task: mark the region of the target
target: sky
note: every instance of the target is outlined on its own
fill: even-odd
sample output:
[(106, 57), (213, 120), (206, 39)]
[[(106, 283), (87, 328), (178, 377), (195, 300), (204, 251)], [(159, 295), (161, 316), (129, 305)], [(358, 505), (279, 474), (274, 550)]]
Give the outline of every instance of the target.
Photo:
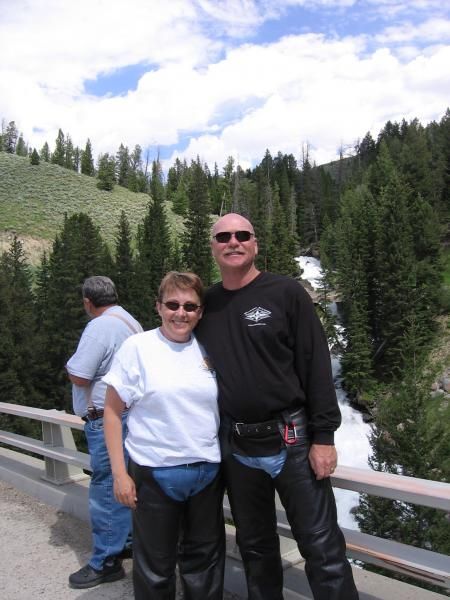
[(96, 157), (103, 152), (116, 153), (121, 142), (132, 150), (138, 143), (151, 160), (159, 156), (166, 171), (176, 157), (206, 161), (212, 171), (215, 162), (222, 169), (230, 155), (243, 169), (258, 165), (268, 148), (272, 155), (291, 152), (299, 162), (307, 148), (311, 161), (321, 165), (351, 151), (357, 142), (369, 131), (375, 139), (386, 122), (417, 119), (424, 125), (442, 118), (450, 104), (450, 2), (443, 0), (76, 0), (0, 0), (0, 120), (15, 121), (26, 142), (39, 150), (46, 140), (52, 151), (59, 128), (83, 149), (89, 137)]

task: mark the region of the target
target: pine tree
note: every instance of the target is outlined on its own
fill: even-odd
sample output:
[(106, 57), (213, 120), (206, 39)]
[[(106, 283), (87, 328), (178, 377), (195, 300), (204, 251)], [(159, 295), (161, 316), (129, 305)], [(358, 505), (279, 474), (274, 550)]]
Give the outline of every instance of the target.
[(130, 156), (128, 179), (128, 189), (135, 192), (147, 192), (147, 178), (142, 169), (142, 150), (140, 146), (136, 145)]
[[(375, 418), (375, 427), (371, 436), (372, 456), (369, 462), (371, 467), (376, 470), (428, 479), (447, 481), (450, 474), (448, 463), (444, 457), (448, 455), (450, 444), (448, 430), (445, 426), (441, 428), (438, 444), (431, 438), (427, 416), (430, 404), (430, 380), (423, 375), (428, 369), (422, 347), (420, 327), (412, 320), (407, 325), (403, 346), (405, 370), (401, 379), (381, 394)], [(450, 553), (450, 525), (443, 512), (419, 506), (367, 496), (363, 496), (356, 514), (356, 518), (363, 532), (368, 533), (446, 554)], [(436, 451), (440, 446), (443, 450), (443, 455)]]
[(320, 198), (318, 192), (317, 183), (313, 169), (309, 159), (309, 149), (305, 148), (303, 153), (302, 168), (298, 183), (297, 199), (298, 203), (297, 210), (299, 240), (302, 247), (307, 247), (311, 244), (317, 245), (319, 240), (321, 225)]
[[(2, 401), (25, 404), (33, 406), (40, 404), (40, 398), (34, 383), (39, 376), (36, 361), (38, 354), (36, 343), (36, 323), (34, 309), (34, 298), (31, 287), (32, 283), (31, 273), (26, 259), (22, 244), (15, 236), (8, 251), (4, 253), (0, 261), (1, 282), (0, 301), (2, 308), (0, 319), (0, 329), (2, 333), (2, 342), (0, 352), (0, 364), (4, 363), (5, 370), (0, 369), (0, 386)], [(28, 431), (27, 425), (21, 424), (19, 432)]]
[(72, 141), (70, 136), (68, 135), (67, 134), (65, 141), (64, 163), (64, 167), (71, 170), (74, 170), (74, 149)]
[[(351, 394), (359, 394), (365, 386), (370, 384), (372, 373), (372, 344), (370, 291), (373, 287), (374, 270), (373, 261), (373, 250), (374, 204), (373, 197), (365, 186), (359, 186), (354, 190), (349, 190), (344, 194), (341, 207), (341, 216), (336, 223), (331, 240), (329, 230), (323, 241), (325, 248), (325, 255), (335, 253), (334, 259), (336, 268), (335, 282), (344, 304), (344, 323), (346, 330), (346, 346), (342, 361), (342, 370), (346, 388)], [(330, 248), (330, 242), (335, 245)]]
[(182, 177), (183, 173), (186, 169), (186, 165), (183, 166), (183, 164), (178, 157), (175, 160), (174, 166), (170, 167), (168, 171), (167, 182), (166, 190), (167, 200), (172, 201), (174, 200), (174, 197)]
[(220, 214), (222, 200), (220, 192), (220, 187), (219, 185), (220, 177), (217, 164), (216, 162), (214, 165), (214, 174), (209, 173), (208, 180), (209, 189), (211, 206), (212, 213), (216, 214)]
[(374, 229), (375, 237), (375, 282), (376, 303), (374, 311), (375, 323), (374, 335), (379, 351), (377, 365), (378, 372), (390, 377), (403, 366), (401, 351), (402, 340), (407, 321), (411, 316), (410, 296), (415, 286), (415, 264), (412, 235), (407, 206), (409, 188), (403, 183), (395, 169), (377, 199), (378, 204)]
[(64, 167), (65, 163), (65, 138), (63, 133), (61, 129), (59, 129), (57, 137), (55, 143), (55, 149), (51, 157), (51, 163)]
[(267, 269), (273, 272), (293, 277), (297, 277), (299, 274), (298, 264), (294, 259), (296, 248), (296, 241), (295, 237), (291, 235), (289, 229), (284, 211), (280, 204), (278, 186), (276, 183), (272, 195), (272, 212), (270, 222), (270, 243), (267, 254)]
[(40, 161), (40, 158), (36, 148), (33, 148), (33, 150), (30, 157), (30, 163), (33, 165), (39, 165)]
[(97, 187), (101, 190), (110, 191), (114, 188), (115, 182), (115, 162), (114, 157), (112, 157), (107, 153), (100, 155), (98, 162)]
[(82, 151), (81, 156), (81, 173), (88, 176), (94, 176), (95, 174), (94, 163), (92, 153), (92, 147), (90, 141), (88, 137), (84, 151)]
[(24, 140), (23, 135), (24, 134), (20, 133), (16, 146), (16, 151), (15, 151), (18, 156), (24, 156), (22, 157), (28, 156), (28, 147)]
[(191, 175), (191, 170), (186, 168), (183, 172), (180, 178), (176, 191), (172, 195), (172, 208), (175, 214), (179, 215), (184, 217), (187, 213), (189, 204), (189, 191)]
[(128, 181), (130, 169), (130, 158), (128, 148), (120, 144), (119, 150), (116, 155), (116, 177), (118, 185), (125, 187), (129, 186), (128, 185)]
[(436, 200), (432, 194), (434, 189), (433, 182), (435, 175), (432, 165), (432, 155), (429, 148), (425, 129), (420, 124), (416, 118), (407, 125), (402, 143), (402, 147), (399, 159), (399, 168), (407, 184), (425, 200), (433, 205)]
[(187, 267), (184, 265), (183, 258), (178, 237), (176, 237), (173, 243), (173, 247), (171, 259), (171, 268), (175, 271), (181, 272), (187, 270)]
[(201, 278), (205, 285), (209, 285), (212, 281), (212, 259), (210, 249), (211, 223), (210, 214), (210, 203), (207, 178), (199, 158), (197, 156), (197, 160), (192, 162), (190, 168), (191, 174), (188, 192), (189, 204), (187, 213), (184, 223), (185, 229), (183, 249), (183, 262), (188, 270), (195, 272)]
[(120, 302), (126, 309), (132, 308), (133, 302), (133, 290), (135, 283), (135, 267), (133, 259), (133, 254), (131, 245), (132, 241), (131, 229), (125, 212), (122, 211), (117, 229), (117, 233), (115, 239), (115, 248), (114, 275), (113, 279), (116, 286)]
[(155, 308), (158, 288), (163, 276), (170, 268), (171, 246), (168, 223), (164, 205), (164, 189), (162, 181), (162, 171), (159, 161), (153, 161), (150, 187), (151, 193), (151, 200), (148, 207), (148, 211), (142, 223), (138, 228), (137, 243), (136, 278), (136, 285), (134, 293), (134, 314), (146, 329), (154, 327), (159, 323), (159, 316)]
[[(0, 367), (0, 398), (2, 402), (18, 404), (26, 404), (25, 392), (19, 375), (15, 367), (16, 351), (13, 332), (11, 325), (13, 309), (12, 294), (10, 284), (10, 275), (0, 260)], [(4, 415), (0, 415), (0, 425), (2, 429), (8, 429), (10, 425), (9, 419)]]
[(73, 154), (73, 170), (77, 173), (81, 172), (80, 171), (81, 154), (80, 149), (77, 145), (74, 149)]
[(257, 200), (255, 213), (252, 215), (252, 219), (258, 243), (258, 254), (256, 258), (256, 265), (260, 270), (265, 271), (269, 270), (269, 262), (270, 258), (269, 254), (272, 242), (272, 214), (273, 210), (272, 189), (266, 174), (260, 165), (256, 170), (255, 174), (256, 178)]
[(4, 133), (2, 137), (3, 141), (3, 147), (5, 152), (12, 154), (14, 154), (16, 150), (16, 146), (18, 137), (18, 130), (16, 126), (15, 121), (11, 121), (7, 126)]
[(416, 304), (415, 315), (426, 340), (430, 340), (435, 332), (435, 319), (439, 310), (439, 299), (442, 277), (441, 247), (440, 238), (440, 226), (439, 217), (427, 201), (419, 195), (415, 195), (409, 204), (409, 218), (412, 235), (413, 250), (415, 259), (415, 283), (417, 297), (421, 299)]
[(439, 124), (439, 128), (438, 143), (440, 159), (442, 163), (442, 185), (440, 201), (441, 212), (443, 213), (445, 219), (446, 229), (446, 236), (448, 237), (449, 233), (450, 211), (450, 108), (447, 108), (446, 112)]
[(218, 179), (218, 193), (220, 200), (219, 214), (222, 215), (231, 212), (232, 205), (233, 185), (234, 161), (233, 157), (229, 156), (225, 166), (223, 169), (223, 176)]
[(42, 347), (40, 353), (41, 361), (41, 378), (35, 383), (45, 396), (49, 405), (56, 408), (70, 410), (71, 406), (70, 388), (64, 366), (71, 355), (75, 350), (82, 330), (87, 322), (82, 303), (81, 286), (85, 278), (92, 275), (113, 275), (105, 266), (107, 251), (98, 229), (85, 213), (76, 213), (65, 218), (63, 227), (60, 233), (56, 236), (46, 269), (43, 273), (38, 291), (38, 303), (42, 316), (39, 332)]
[(49, 146), (47, 142), (45, 142), (40, 152), (40, 157), (42, 161), (46, 162), (50, 162), (50, 153)]

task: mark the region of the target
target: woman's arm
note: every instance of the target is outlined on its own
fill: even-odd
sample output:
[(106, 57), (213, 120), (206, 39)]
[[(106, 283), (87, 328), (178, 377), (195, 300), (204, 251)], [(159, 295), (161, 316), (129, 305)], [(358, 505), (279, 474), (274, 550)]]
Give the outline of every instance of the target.
[(135, 508), (137, 499), (135, 485), (132, 479), (128, 474), (124, 456), (123, 446), (122, 425), (122, 415), (125, 405), (116, 391), (113, 387), (108, 385), (105, 399), (104, 414), (104, 431), (105, 439), (109, 455), (114, 483), (114, 494), (117, 501), (131, 508)]

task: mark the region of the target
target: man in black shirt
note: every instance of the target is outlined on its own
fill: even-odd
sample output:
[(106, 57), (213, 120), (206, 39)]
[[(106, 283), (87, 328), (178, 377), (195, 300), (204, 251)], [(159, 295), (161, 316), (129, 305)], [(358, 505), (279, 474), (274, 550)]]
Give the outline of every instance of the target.
[(279, 540), (276, 530), (275, 489), (283, 503), (291, 528), (305, 562), (305, 569), (315, 600), (357, 600), (358, 596), (349, 564), (345, 556), (345, 541), (337, 523), (335, 502), (329, 477), (336, 467), (337, 455), (334, 443), (334, 432), (340, 424), (340, 413), (333, 384), (329, 352), (324, 332), (308, 294), (294, 279), (258, 271), (254, 262), (258, 249), (253, 227), (248, 220), (232, 212), (218, 220), (212, 231), (212, 253), (221, 271), (222, 281), (207, 291), (204, 316), (195, 333), (205, 346), (217, 373), (222, 426), (221, 431), (222, 457), (229, 498), (237, 533), (237, 539), (246, 572), (249, 600), (283, 600), (283, 580)]

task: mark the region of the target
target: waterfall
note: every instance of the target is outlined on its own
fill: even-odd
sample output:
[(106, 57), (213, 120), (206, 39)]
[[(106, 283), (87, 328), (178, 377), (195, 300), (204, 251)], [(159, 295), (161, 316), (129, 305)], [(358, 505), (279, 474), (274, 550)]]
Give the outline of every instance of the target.
[[(364, 422), (361, 413), (350, 405), (345, 392), (342, 388), (340, 356), (332, 356), (332, 363), (333, 373), (339, 405), (342, 415), (342, 423), (335, 435), (335, 442), (338, 454), (338, 465), (352, 466), (360, 468), (368, 468), (368, 458), (371, 451), (369, 442), (370, 426)], [(351, 529), (359, 529), (351, 510), (358, 505), (359, 493), (335, 488), (335, 494), (337, 506), (339, 523), (343, 527)], [(302, 278), (308, 281), (315, 290), (319, 287), (322, 277), (322, 272), (319, 260), (309, 256), (300, 256), (297, 260), (303, 271)]]

